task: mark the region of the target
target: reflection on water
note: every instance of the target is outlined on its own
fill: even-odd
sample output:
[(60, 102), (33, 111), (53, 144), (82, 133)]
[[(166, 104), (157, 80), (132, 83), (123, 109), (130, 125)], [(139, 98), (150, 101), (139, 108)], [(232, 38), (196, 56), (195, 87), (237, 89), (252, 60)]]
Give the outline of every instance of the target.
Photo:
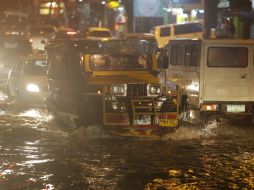
[(0, 102), (3, 102), (7, 100), (8, 98), (8, 96), (4, 93), (1, 91), (0, 92)]
[(19, 114), (19, 116), (24, 118), (25, 117), (29, 117), (37, 119), (35, 120), (45, 121), (47, 122), (53, 119), (53, 115), (48, 113), (49, 112), (45, 112), (45, 110), (38, 109), (33, 108), (25, 110)]
[(226, 123), (218, 123), (213, 121), (204, 126), (183, 126), (174, 132), (164, 136), (161, 141), (132, 138), (111, 137), (101, 126), (88, 126), (65, 132), (61, 130), (61, 124), (57, 123), (52, 115), (45, 108), (28, 108), (16, 110), (11, 108), (1, 109), (0, 120), (0, 190), (21, 190), (25, 189), (54, 190), (62, 189), (71, 190), (87, 189), (102, 190), (134, 190), (144, 189), (148, 190), (173, 189), (254, 189), (254, 127), (232, 126)]

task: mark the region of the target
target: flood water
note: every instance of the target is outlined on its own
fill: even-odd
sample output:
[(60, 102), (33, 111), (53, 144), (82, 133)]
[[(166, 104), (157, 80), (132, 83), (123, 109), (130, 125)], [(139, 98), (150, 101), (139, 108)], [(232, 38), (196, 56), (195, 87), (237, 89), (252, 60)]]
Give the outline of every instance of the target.
[(206, 126), (183, 126), (176, 131), (167, 135), (160, 140), (152, 140), (140, 138), (124, 138), (110, 135), (100, 126), (91, 126), (84, 128), (73, 129), (72, 127), (62, 123), (56, 122), (53, 115), (44, 108), (20, 108), (6, 104), (5, 96), (1, 93), (0, 120), (0, 190), (51, 190), (55, 189), (72, 190), (137, 190), (192, 189), (254, 189), (254, 127), (247, 127), (243, 125), (234, 125), (227, 123), (211, 123)]

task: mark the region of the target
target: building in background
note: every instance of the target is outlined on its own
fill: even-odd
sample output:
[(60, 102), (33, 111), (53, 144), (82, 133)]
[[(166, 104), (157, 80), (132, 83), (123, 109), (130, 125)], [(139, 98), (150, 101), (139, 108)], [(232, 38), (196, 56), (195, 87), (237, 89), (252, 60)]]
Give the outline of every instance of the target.
[[(247, 0), (205, 0), (205, 15), (204, 19), (205, 33), (205, 38), (209, 38), (212, 36), (211, 31), (217, 32), (217, 37), (224, 37), (220, 36), (223, 31), (224, 26), (229, 24), (233, 26), (233, 31), (228, 30), (228, 32), (233, 32), (232, 38), (245, 39), (254, 38), (254, 33), (252, 29), (254, 25), (253, 22), (253, 1)], [(227, 26), (226, 29), (227, 31)]]
[(203, 0), (148, 0), (150, 1), (144, 0), (134, 0), (134, 31), (139, 32), (149, 32), (153, 27), (157, 25), (177, 23), (198, 20), (202, 20), (204, 13), (204, 7)]

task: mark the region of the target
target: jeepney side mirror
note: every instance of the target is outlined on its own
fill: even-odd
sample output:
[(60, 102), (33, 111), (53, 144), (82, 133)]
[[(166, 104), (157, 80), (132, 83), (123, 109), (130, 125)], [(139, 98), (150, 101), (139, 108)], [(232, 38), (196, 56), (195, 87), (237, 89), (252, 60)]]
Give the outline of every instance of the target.
[(169, 64), (169, 60), (168, 55), (161, 55), (159, 58), (158, 62), (158, 66), (163, 69), (167, 69)]

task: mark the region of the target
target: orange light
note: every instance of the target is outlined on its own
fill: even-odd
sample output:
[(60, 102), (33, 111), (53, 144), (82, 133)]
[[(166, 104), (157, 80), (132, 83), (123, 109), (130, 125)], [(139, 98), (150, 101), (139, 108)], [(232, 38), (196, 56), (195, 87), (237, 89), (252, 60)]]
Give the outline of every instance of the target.
[(201, 110), (204, 111), (216, 111), (217, 109), (217, 105), (215, 104), (211, 104), (207, 105), (202, 105)]

